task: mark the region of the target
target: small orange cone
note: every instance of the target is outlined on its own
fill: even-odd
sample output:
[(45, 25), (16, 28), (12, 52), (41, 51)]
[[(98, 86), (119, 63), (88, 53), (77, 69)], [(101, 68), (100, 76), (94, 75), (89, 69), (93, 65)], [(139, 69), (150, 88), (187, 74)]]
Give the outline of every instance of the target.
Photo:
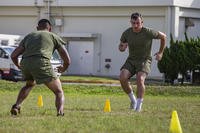
[(169, 133), (182, 133), (182, 129), (180, 124), (178, 116), (177, 111), (173, 111), (172, 114), (170, 126), (169, 131)]
[(105, 103), (104, 110), (104, 112), (111, 112), (110, 101), (108, 98)]
[(38, 102), (37, 103), (38, 107), (43, 107), (43, 102), (42, 95), (39, 95), (38, 98)]

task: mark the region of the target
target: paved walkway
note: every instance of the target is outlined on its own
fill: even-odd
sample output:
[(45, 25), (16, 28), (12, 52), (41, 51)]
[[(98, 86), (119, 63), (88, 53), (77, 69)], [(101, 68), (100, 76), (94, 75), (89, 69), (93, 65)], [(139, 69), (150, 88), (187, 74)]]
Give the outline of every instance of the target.
[(113, 84), (107, 83), (83, 83), (73, 82), (75, 83), (71, 82), (67, 83), (69, 82), (62, 82), (62, 84), (73, 85), (78, 85), (76, 84), (83, 85), (90, 85), (95, 86), (93, 85), (98, 86), (120, 86), (120, 84), (116, 84), (112, 83)]

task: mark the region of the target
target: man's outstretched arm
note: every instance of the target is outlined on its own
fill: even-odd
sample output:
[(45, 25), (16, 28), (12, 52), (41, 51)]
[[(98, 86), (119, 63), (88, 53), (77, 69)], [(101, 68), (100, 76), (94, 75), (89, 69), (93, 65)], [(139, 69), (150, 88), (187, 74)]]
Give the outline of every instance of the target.
[(13, 52), (12, 51), (11, 58), (14, 64), (20, 69), (20, 65), (18, 59), (18, 58), (24, 51), (25, 50), (24, 47), (20, 46), (18, 46)]
[(61, 57), (63, 61), (63, 66), (56, 67), (58, 68), (58, 72), (62, 73), (63, 72), (67, 69), (71, 62), (70, 56), (69, 55), (67, 51), (64, 46), (62, 46), (58, 48), (58, 52)]
[(165, 43), (166, 39), (166, 35), (164, 33), (160, 32), (159, 31), (158, 37), (160, 40), (160, 46), (159, 51), (155, 54), (156, 58), (157, 61), (158, 59), (158, 61), (162, 59), (163, 53), (166, 46), (166, 41)]

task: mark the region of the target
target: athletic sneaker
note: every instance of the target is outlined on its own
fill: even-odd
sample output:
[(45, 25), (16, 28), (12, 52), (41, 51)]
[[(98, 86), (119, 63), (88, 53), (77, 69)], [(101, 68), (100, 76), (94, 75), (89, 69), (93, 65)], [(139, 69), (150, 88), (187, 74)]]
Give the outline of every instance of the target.
[(136, 111), (139, 112), (142, 110), (143, 99), (137, 99), (137, 102)]
[(136, 111), (137, 112), (141, 112), (141, 108), (136, 108), (135, 112)]
[(130, 105), (130, 109), (136, 110), (136, 103), (135, 102), (131, 102)]
[(11, 111), (10, 109), (11, 115), (16, 115), (20, 114), (20, 111), (21, 107), (16, 105), (17, 104), (14, 104), (11, 109)]
[(140, 105), (137, 104), (136, 110), (134, 111), (139, 112), (142, 110), (142, 103), (138, 104)]
[(64, 113), (58, 113), (57, 116), (59, 117), (60, 116), (64, 116)]

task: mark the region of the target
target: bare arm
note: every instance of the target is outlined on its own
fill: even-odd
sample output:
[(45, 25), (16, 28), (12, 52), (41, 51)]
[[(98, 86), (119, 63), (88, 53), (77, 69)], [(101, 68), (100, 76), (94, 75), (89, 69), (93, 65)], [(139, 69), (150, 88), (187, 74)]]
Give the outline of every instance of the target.
[(62, 46), (58, 48), (58, 52), (61, 57), (63, 61), (63, 66), (56, 67), (58, 68), (58, 72), (62, 72), (61, 73), (65, 71), (67, 69), (71, 62), (69, 55), (67, 51), (64, 47), (65, 46)]
[(166, 35), (164, 33), (160, 32), (159, 33), (158, 37), (160, 40), (160, 46), (159, 51), (155, 54), (156, 58), (157, 61), (158, 59), (158, 61), (162, 59), (163, 53), (166, 46), (166, 42), (165, 44), (166, 39)]
[(18, 58), (24, 51), (24, 47), (20, 46), (19, 46), (12, 52), (11, 57), (11, 58), (14, 64), (20, 69), (20, 65), (18, 59)]

